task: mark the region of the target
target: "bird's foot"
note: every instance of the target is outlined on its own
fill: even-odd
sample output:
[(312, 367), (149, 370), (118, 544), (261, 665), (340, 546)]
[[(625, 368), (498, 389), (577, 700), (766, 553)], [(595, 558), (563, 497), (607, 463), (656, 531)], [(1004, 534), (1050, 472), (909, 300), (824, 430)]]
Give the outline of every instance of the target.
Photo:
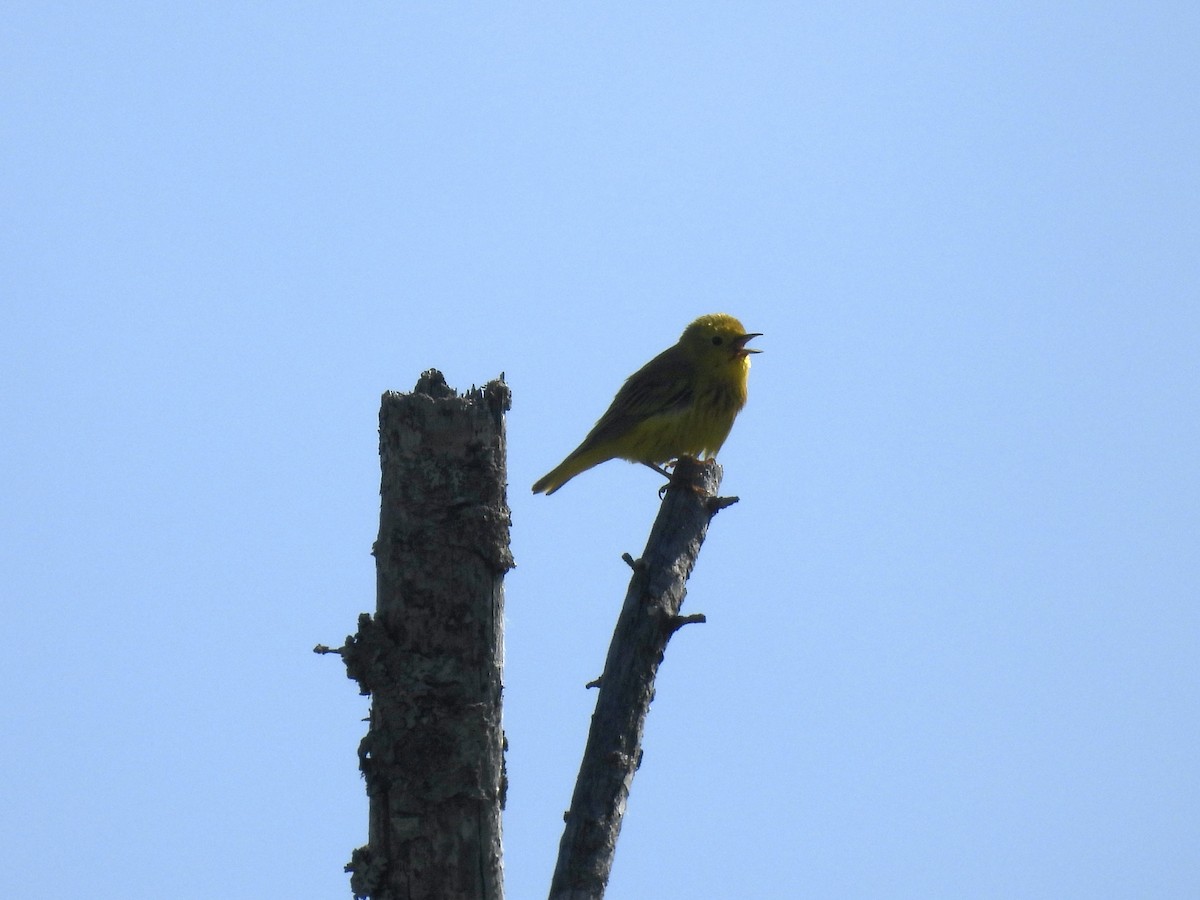
[(658, 492), (660, 500), (664, 499), (667, 490), (674, 485), (679, 485), (687, 488), (702, 497), (707, 497), (707, 493), (702, 484), (697, 481), (696, 477), (700, 468), (712, 465), (714, 461), (710, 459), (702, 460), (686, 455), (666, 463), (664, 468), (647, 463), (652, 468), (668, 478), (668, 482), (660, 487)]

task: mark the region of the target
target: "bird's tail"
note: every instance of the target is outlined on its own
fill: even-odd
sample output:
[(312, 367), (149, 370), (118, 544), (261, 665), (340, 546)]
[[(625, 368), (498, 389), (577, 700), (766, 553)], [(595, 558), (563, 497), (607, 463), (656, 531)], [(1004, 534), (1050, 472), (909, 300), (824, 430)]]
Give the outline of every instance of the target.
[(584, 468), (574, 465), (574, 460), (569, 458), (534, 483), (532, 490), (535, 494), (539, 493), (552, 494)]
[(533, 493), (552, 494), (573, 477), (605, 460), (612, 458), (612, 454), (589, 448), (585, 445), (577, 449), (555, 468), (534, 483), (532, 489)]

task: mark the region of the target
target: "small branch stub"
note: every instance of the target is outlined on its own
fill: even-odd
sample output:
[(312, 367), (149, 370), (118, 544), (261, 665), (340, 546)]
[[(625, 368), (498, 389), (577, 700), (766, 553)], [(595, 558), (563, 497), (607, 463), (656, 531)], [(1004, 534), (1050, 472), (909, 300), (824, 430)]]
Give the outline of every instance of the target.
[(688, 624), (703, 624), (707, 622), (706, 616), (702, 612), (685, 616), (677, 616), (670, 620), (669, 627), (673, 633)]

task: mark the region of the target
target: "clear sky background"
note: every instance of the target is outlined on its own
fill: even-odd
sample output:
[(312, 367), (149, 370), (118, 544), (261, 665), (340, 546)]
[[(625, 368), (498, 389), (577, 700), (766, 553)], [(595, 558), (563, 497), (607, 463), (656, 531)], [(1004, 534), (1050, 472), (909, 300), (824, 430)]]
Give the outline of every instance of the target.
[(528, 487), (574, 447), (626, 377), (703, 312), (730, 311), (760, 337), (748, 404), (723, 451), (724, 491), (742, 502), (715, 519), (684, 608), (710, 618), (677, 634), (668, 651), (608, 895), (612, 898), (1197, 898), (1200, 886), (1200, 7), (1195, 2), (739, 4), (8, 3), (0, 17), (0, 292), (0, 583), (4, 612), (0, 897), (328, 898), (350, 895), (342, 866), (365, 837), (367, 800), (355, 765), (366, 707), (337, 658), (312, 655), (315, 643), (338, 645), (374, 601), (378, 397), (436, 366), (460, 389), (507, 373), (514, 570), (507, 579), (508, 897), (544, 897), (595, 696), (583, 686), (598, 674), (629, 574), (620, 553), (639, 553), (657, 508), (657, 475), (616, 461), (585, 474), (548, 499)]

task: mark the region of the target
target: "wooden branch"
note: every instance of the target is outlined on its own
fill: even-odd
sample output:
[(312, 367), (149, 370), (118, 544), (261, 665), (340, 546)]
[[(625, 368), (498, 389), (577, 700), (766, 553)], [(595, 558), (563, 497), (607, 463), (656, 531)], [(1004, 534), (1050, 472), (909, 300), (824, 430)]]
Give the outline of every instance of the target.
[(684, 624), (704, 621), (703, 616), (679, 616), (686, 585), (713, 515), (737, 498), (716, 498), (723, 471), (718, 464), (685, 459), (679, 461), (641, 559), (625, 558), (633, 574), (608, 652), (585, 751), (565, 825), (549, 897), (553, 900), (600, 900), (604, 895), (633, 776), (641, 762), (643, 727), (654, 692), (655, 676), (670, 637)]
[(380, 410), (381, 504), (379, 536), (373, 551), (377, 567), (376, 616), (360, 615), (358, 632), (340, 650), (349, 674), (372, 699), (369, 731), (359, 747), (360, 765), (370, 800), (368, 844), (354, 851), (348, 867), (355, 897), (387, 900), (502, 900), (501, 813), (505, 788), (501, 718), (501, 669), (503, 658), (503, 576), (512, 566), (506, 488), (504, 413), (510, 406), (510, 393), (502, 378), (458, 397), (436, 370), (428, 371), (411, 394), (385, 393)]

